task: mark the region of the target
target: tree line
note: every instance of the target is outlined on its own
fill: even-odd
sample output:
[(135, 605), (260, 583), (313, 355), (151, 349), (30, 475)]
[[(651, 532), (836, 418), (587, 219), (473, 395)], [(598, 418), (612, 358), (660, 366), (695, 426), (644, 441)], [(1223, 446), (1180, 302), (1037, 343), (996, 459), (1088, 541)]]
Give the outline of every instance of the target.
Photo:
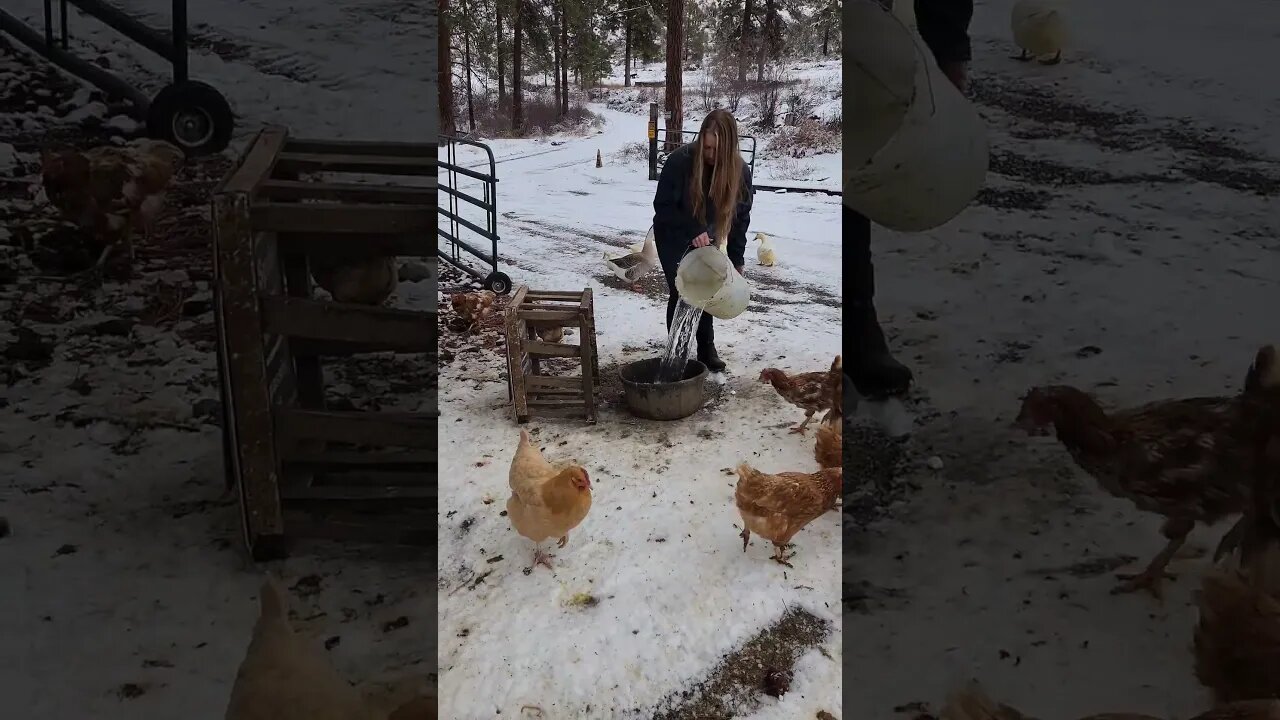
[(554, 111), (560, 118), (569, 115), (571, 88), (586, 90), (612, 75), (615, 59), (622, 59), (623, 86), (631, 86), (635, 67), (665, 59), (665, 108), (668, 130), (679, 130), (683, 113), (683, 72), (709, 60), (736, 65), (737, 83), (763, 82), (767, 65), (793, 53), (825, 56), (839, 50), (841, 0), (604, 0), (439, 0), (439, 100), (442, 134), (454, 134), (460, 125), (475, 129), (478, 103), (495, 103), (510, 133), (521, 135), (526, 125), (527, 80), (540, 76), (552, 91)]

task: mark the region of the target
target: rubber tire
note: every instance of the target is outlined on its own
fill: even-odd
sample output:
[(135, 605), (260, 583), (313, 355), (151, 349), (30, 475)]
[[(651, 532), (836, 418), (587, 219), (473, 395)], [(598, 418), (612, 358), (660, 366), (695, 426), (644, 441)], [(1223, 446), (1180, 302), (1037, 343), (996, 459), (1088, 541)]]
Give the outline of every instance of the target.
[[(227, 100), (210, 85), (196, 81), (188, 81), (167, 86), (156, 95), (149, 108), (146, 122), (148, 137), (170, 142), (178, 146), (189, 156), (199, 156), (219, 153), (229, 145), (235, 128), (235, 116)], [(180, 141), (173, 132), (172, 123), (177, 114), (188, 107), (198, 109), (207, 113), (213, 124), (212, 131), (206, 141), (194, 146)]]
[(485, 288), (500, 295), (506, 295), (512, 290), (512, 282), (509, 276), (501, 272), (493, 272), (482, 282)]

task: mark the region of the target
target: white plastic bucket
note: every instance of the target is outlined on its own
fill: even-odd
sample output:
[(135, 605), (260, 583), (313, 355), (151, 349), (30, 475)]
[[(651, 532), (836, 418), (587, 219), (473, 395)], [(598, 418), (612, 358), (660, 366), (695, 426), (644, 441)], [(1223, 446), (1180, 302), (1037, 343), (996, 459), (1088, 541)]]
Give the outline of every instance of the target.
[(745, 278), (736, 271), (728, 257), (713, 245), (692, 250), (685, 255), (678, 267), (675, 282), (678, 293), (687, 302), (720, 319), (732, 319), (746, 310), (750, 299), (750, 288)]
[(912, 30), (918, 32), (918, 28), (914, 6), (914, 0), (895, 0), (892, 4), (892, 12), (901, 22)]
[(882, 226), (899, 231), (914, 232), (939, 227), (960, 213), (974, 199), (985, 181), (989, 158), (986, 126), (976, 109), (943, 74), (922, 39), (890, 12), (870, 0), (849, 0), (843, 24), (844, 46), (853, 80), (845, 86), (851, 89), (843, 139), (844, 182), (843, 203)]

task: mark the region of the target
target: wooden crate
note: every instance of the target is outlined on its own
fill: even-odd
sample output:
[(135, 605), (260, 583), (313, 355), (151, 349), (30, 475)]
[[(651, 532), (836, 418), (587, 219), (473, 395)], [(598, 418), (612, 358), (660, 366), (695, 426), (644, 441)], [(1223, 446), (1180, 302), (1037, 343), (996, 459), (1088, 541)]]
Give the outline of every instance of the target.
[[(508, 362), (509, 397), (514, 402), (518, 424), (527, 422), (531, 414), (582, 414), (588, 422), (596, 422), (598, 365), (592, 292), (589, 288), (579, 291), (535, 291), (521, 285), (505, 310)], [(578, 358), (581, 373), (576, 376), (552, 376), (542, 372), (543, 357)], [(545, 342), (537, 336), (537, 329), (570, 328), (577, 330), (578, 345)]]
[[(331, 302), (314, 297), (307, 259), (406, 255), (434, 257), (436, 147), (426, 144), (292, 140), (283, 128), (263, 129), (216, 191), (213, 201), (215, 284), (228, 482), (238, 487), (246, 543), (253, 558), (261, 560), (283, 556), (287, 537), (312, 536), (434, 543), (438, 408), (403, 414), (337, 411), (325, 408), (323, 359), (372, 352), (420, 353), (435, 364), (437, 333), (435, 313)], [(416, 186), (303, 180), (300, 175), (314, 171), (423, 177)]]

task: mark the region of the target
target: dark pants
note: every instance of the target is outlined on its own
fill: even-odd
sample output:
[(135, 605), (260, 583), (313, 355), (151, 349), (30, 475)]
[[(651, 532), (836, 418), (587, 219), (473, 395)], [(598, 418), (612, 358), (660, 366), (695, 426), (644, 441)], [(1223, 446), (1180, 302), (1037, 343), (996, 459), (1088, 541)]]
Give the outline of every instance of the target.
[(845, 237), (849, 240), (852, 247), (853, 289), (853, 300), (856, 308), (871, 305), (874, 295), (874, 270), (871, 258), (870, 242), (871, 238), (871, 224), (868, 218), (846, 206), (842, 206), (843, 210), (842, 224)]
[[(674, 313), (680, 299), (675, 283), (677, 269), (683, 254), (683, 248), (677, 253), (665, 252), (659, 247), (659, 258), (669, 289), (669, 297), (666, 315), (666, 323), (669, 332)], [(699, 353), (704, 352), (712, 348), (714, 343), (713, 316), (709, 313), (703, 312), (699, 321), (695, 333), (695, 338)]]

